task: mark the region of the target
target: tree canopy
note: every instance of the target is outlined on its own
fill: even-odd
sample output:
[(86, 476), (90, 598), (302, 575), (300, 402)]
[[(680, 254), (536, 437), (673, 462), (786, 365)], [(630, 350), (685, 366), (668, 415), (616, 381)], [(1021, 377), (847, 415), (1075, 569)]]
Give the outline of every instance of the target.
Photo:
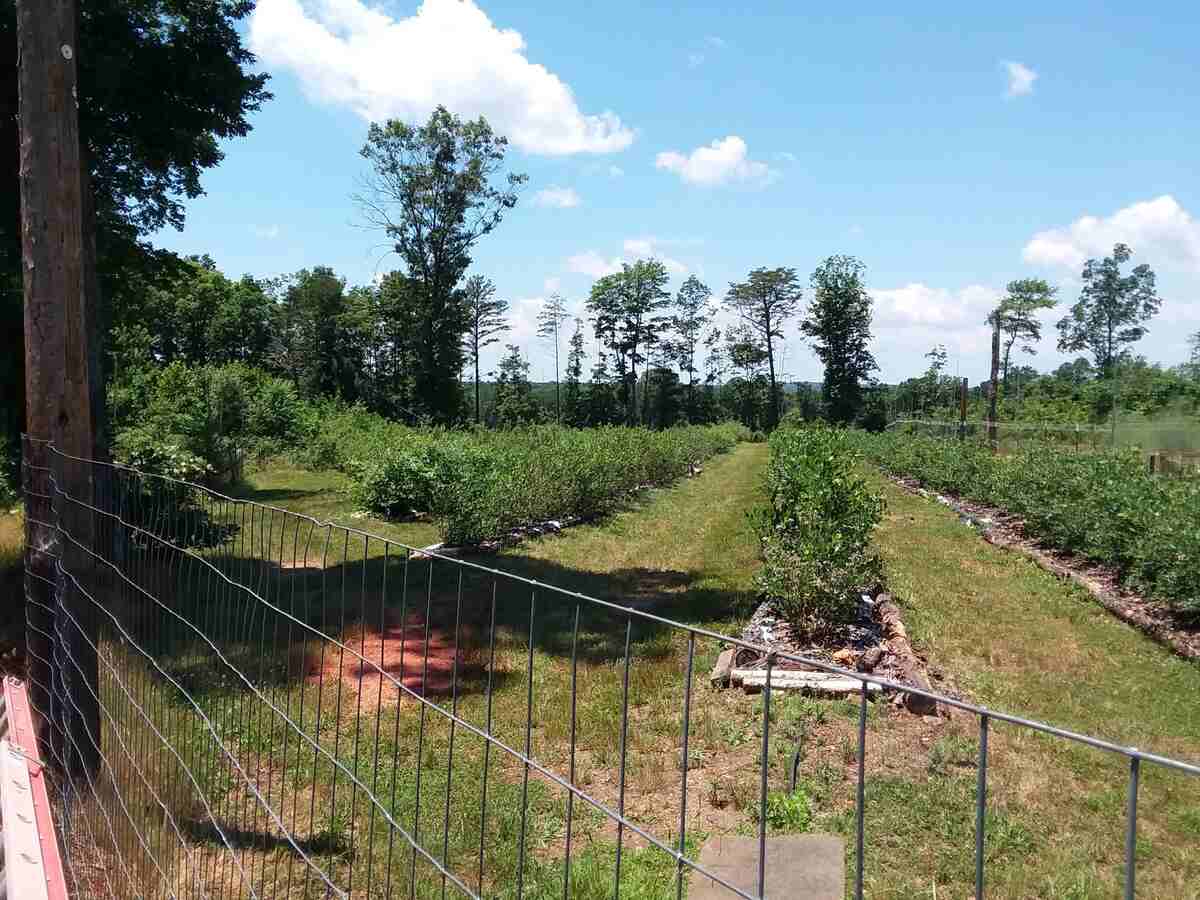
[(460, 413), (462, 397), (458, 379), (464, 362), (463, 339), (468, 323), (454, 292), (471, 261), (471, 247), (500, 224), (505, 213), (516, 205), (519, 187), (528, 179), (524, 174), (502, 173), (508, 139), (494, 133), (484, 117), (466, 122), (439, 106), (422, 127), (396, 120), (372, 124), (360, 153), (372, 169), (356, 199), (367, 223), (382, 230), (406, 266), (409, 276), (420, 285), (419, 300), (421, 307), (416, 319), (419, 339), (414, 380), (415, 402), (438, 422), (451, 423)]
[(1145, 264), (1137, 266), (1127, 275), (1122, 275), (1120, 267), (1132, 257), (1132, 251), (1126, 244), (1114, 245), (1112, 256), (1099, 260), (1091, 259), (1086, 262), (1081, 275), (1083, 284), (1079, 299), (1057, 326), (1060, 333), (1058, 348), (1064, 352), (1089, 351), (1102, 375), (1111, 375), (1115, 364), (1123, 358), (1129, 345), (1138, 341), (1148, 332), (1144, 324), (1159, 311), (1162, 302), (1156, 292), (1154, 272)]
[(1030, 355), (1036, 355), (1036, 344), (1042, 337), (1041, 321), (1036, 317), (1039, 311), (1053, 308), (1056, 304), (1055, 295), (1058, 289), (1042, 279), (1029, 278), (1010, 281), (1007, 286), (1007, 292), (997, 308), (988, 318), (988, 323), (994, 325), (998, 321), (1002, 336), (1003, 344), (1001, 365), (1003, 382), (1007, 387), (1012, 348), (1020, 341), (1020, 350)]
[(777, 424), (780, 416), (781, 399), (778, 388), (775, 355), (775, 341), (783, 338), (783, 324), (795, 314), (803, 293), (794, 268), (757, 268), (750, 272), (745, 282), (731, 283), (726, 299), (727, 305), (735, 312), (762, 344), (768, 366), (769, 400), (766, 425), (769, 429)]
[(801, 326), (802, 333), (813, 341), (813, 350), (824, 365), (823, 398), (829, 418), (834, 422), (847, 423), (853, 421), (863, 407), (863, 384), (878, 367), (868, 347), (871, 339), (872, 300), (864, 285), (865, 266), (853, 256), (835, 255), (827, 258), (812, 274), (811, 283), (814, 294)]

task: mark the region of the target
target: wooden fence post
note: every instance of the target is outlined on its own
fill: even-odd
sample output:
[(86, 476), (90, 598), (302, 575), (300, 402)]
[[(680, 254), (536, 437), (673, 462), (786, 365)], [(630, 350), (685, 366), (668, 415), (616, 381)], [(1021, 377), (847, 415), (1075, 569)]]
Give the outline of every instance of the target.
[[(20, 186), (24, 295), (27, 431), (33, 438), (52, 441), (58, 452), (91, 459), (95, 449), (92, 372), (98, 358), (91, 343), (97, 340), (91, 236), (84, 231), (87, 177), (82, 165), (77, 108), (77, 6), (75, 0), (16, 0), (18, 61)], [(71, 696), (62, 713), (67, 751), (60, 760), (72, 778), (92, 774), (98, 770), (100, 729), (95, 610), (60, 578), (56, 599), (55, 655), (50, 662), (54, 683)], [(89, 504), (92, 496), (91, 468), (46, 450), (55, 481), (57, 524), (87, 546), (91, 538), (91, 519), (74, 504), (63, 504), (63, 492)], [(59, 540), (60, 563), (75, 575), (92, 568), (85, 555)], [(35, 566), (44, 567), (47, 561), (34, 559)], [(65, 657), (71, 662), (55, 667)]]

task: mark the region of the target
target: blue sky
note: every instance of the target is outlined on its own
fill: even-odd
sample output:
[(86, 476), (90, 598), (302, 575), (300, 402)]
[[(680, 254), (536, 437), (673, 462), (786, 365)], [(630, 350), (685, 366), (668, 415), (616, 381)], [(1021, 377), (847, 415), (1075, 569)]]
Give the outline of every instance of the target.
[[(592, 4), (363, 0), (261, 0), (244, 30), (276, 97), (253, 117), (250, 136), (227, 143), (225, 161), (203, 179), (207, 195), (189, 203), (186, 230), (159, 234), (156, 243), (187, 253), (209, 252), (226, 273), (266, 276), (324, 264), (358, 284), (399, 265), (379, 235), (365, 229), (351, 198), (364, 167), (357, 153), (371, 118), (423, 119), (439, 101), (463, 116), (483, 115), (512, 141), (511, 166), (531, 177), (517, 209), (476, 248), (474, 271), (489, 275), (513, 305), (514, 339), (531, 353), (534, 378), (552, 378), (552, 352), (533, 336), (533, 317), (542, 298), (559, 289), (578, 310), (594, 278), (622, 261), (653, 254), (666, 261), (678, 284), (687, 273), (698, 274), (718, 295), (756, 266), (793, 266), (805, 277), (831, 252), (862, 258), (876, 305), (876, 356), (886, 381), (918, 373), (932, 344), (946, 343), (953, 367), (976, 383), (987, 376), (988, 333), (981, 322), (1009, 279), (1038, 275), (1058, 285), (1063, 309), (1078, 297), (1080, 264), (1122, 240), (1157, 271), (1164, 307), (1138, 351), (1167, 364), (1184, 360), (1187, 334), (1200, 330), (1200, 67), (1196, 52), (1200, 4), (929, 4), (900, 14), (894, 4), (860, 4), (838, 15), (816, 15), (795, 4)], [(819, 364), (791, 327), (784, 368), (790, 378), (819, 380)], [(1058, 361), (1052, 325), (1033, 364), (1046, 368)]]

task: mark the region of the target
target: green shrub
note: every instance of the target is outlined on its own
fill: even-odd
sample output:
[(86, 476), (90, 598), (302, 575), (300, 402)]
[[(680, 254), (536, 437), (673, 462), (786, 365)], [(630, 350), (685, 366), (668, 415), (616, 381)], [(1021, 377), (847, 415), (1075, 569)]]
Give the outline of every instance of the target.
[(834, 629), (854, 619), (860, 591), (878, 579), (879, 565), (870, 548), (871, 533), (883, 515), (883, 501), (855, 470), (859, 458), (845, 432), (822, 425), (777, 430), (771, 437), (771, 456), (767, 473), (769, 506), (754, 513), (754, 520), (762, 545), (764, 564), (757, 577), (757, 585), (779, 614), (805, 635)]
[(890, 474), (914, 478), (927, 488), (999, 507), (1023, 519), (1026, 533), (1048, 546), (1075, 553), (1113, 567), (1128, 585), (1165, 600), (1186, 617), (1200, 618), (1200, 479), (1151, 476), (1137, 450), (1069, 453), (1040, 445), (1002, 457), (981, 444), (894, 433), (871, 435), (859, 433), (855, 440), (870, 459)]
[[(162, 367), (148, 367), (125, 373), (109, 390), (109, 409), (115, 437), (114, 450), (118, 460), (134, 466), (193, 466), (189, 457), (203, 461), (203, 477), (237, 478), (246, 459), (271, 455), (293, 445), (305, 429), (304, 405), (292, 385), (261, 371), (239, 364), (216, 366), (191, 366), (178, 362)], [(193, 474), (200, 475), (202, 470), (193, 468)]]
[[(638, 428), (614, 427), (580, 430), (547, 425), (508, 430), (453, 432), (384, 427), (372, 422), (355, 437), (333, 436), (340, 465), (354, 477), (353, 494), (360, 507), (382, 516), (404, 515), (414, 510), (431, 513), (440, 523), (444, 540), (459, 545), (499, 537), (517, 526), (572, 517), (587, 519), (607, 513), (638, 488), (667, 484), (689, 473), (698, 464), (748, 438), (750, 432), (738, 425), (692, 426), (656, 431)], [(335, 413), (339, 432), (344, 413)]]

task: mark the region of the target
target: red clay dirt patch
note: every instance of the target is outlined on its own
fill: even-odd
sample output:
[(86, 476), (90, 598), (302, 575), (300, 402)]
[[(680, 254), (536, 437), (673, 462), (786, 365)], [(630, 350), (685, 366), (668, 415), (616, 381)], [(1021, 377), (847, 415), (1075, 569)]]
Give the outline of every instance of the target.
[(324, 652), (324, 660), (311, 654), (306, 662), (306, 681), (316, 684), (328, 677), (338, 677), (368, 705), (380, 706), (398, 703), (402, 693), (411, 696), (448, 696), (454, 691), (456, 678), (460, 693), (466, 681), (476, 680), (483, 668), (469, 652), (468, 628), (462, 627), (456, 642), (453, 626), (430, 624), (427, 630), (425, 618), (421, 613), (413, 613), (404, 618), (389, 612), (383, 627), (359, 624), (349, 627), (340, 639), (347, 649), (328, 645)]

